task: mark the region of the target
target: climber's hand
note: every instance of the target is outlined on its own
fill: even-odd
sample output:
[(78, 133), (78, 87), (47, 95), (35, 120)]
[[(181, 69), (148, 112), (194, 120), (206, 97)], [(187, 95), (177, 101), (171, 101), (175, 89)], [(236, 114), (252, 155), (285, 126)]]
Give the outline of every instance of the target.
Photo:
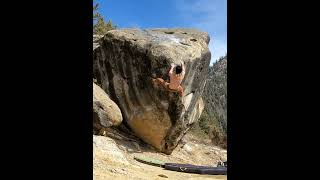
[(171, 63), (171, 67), (174, 67), (176, 65), (173, 63)]

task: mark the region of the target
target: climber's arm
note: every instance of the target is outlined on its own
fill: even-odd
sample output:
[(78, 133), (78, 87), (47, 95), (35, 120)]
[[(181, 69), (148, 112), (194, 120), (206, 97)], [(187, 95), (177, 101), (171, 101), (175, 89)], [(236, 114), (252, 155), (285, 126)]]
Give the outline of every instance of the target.
[(185, 65), (183, 61), (182, 66), (182, 80), (184, 78), (185, 74)]
[(171, 63), (171, 68), (169, 72), (169, 75), (172, 75), (173, 74), (173, 70), (175, 66), (174, 63)]

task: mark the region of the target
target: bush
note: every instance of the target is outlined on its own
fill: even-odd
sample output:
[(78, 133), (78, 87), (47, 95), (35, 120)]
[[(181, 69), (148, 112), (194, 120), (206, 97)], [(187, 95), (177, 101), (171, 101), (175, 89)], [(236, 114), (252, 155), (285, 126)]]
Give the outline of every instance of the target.
[(225, 149), (227, 149), (227, 136), (222, 133), (221, 132), (221, 131), (214, 127), (215, 128), (210, 129), (209, 135), (209, 139), (210, 138), (212, 143), (217, 146), (221, 147)]

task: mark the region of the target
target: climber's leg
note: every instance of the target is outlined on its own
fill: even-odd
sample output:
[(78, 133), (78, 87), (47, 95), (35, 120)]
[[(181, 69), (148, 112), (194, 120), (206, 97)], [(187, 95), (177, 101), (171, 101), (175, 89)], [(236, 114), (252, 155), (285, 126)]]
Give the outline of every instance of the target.
[(178, 91), (181, 98), (184, 94), (184, 91), (182, 86), (181, 85), (178, 87)]

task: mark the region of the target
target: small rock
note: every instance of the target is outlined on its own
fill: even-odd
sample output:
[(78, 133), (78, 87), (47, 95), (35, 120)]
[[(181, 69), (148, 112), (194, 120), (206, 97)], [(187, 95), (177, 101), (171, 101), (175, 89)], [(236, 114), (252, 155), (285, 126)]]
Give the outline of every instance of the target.
[(184, 148), (187, 152), (191, 152), (192, 150), (192, 149), (187, 143), (185, 146), (184, 144)]
[(123, 168), (118, 172), (121, 174), (127, 175), (129, 173), (124, 169)]
[(141, 151), (141, 149), (138, 143), (137, 142), (133, 142), (134, 146), (136, 147), (138, 151)]
[(221, 153), (227, 153), (227, 151), (225, 150), (221, 150)]
[(168, 176), (161, 174), (157, 175), (164, 178), (168, 178)]
[(118, 169), (109, 169), (110, 172), (114, 173), (127, 175), (128, 174), (126, 170), (122, 168), (123, 169), (116, 170)]
[(114, 169), (110, 169), (110, 172), (115, 173), (116, 173), (118, 172)]

